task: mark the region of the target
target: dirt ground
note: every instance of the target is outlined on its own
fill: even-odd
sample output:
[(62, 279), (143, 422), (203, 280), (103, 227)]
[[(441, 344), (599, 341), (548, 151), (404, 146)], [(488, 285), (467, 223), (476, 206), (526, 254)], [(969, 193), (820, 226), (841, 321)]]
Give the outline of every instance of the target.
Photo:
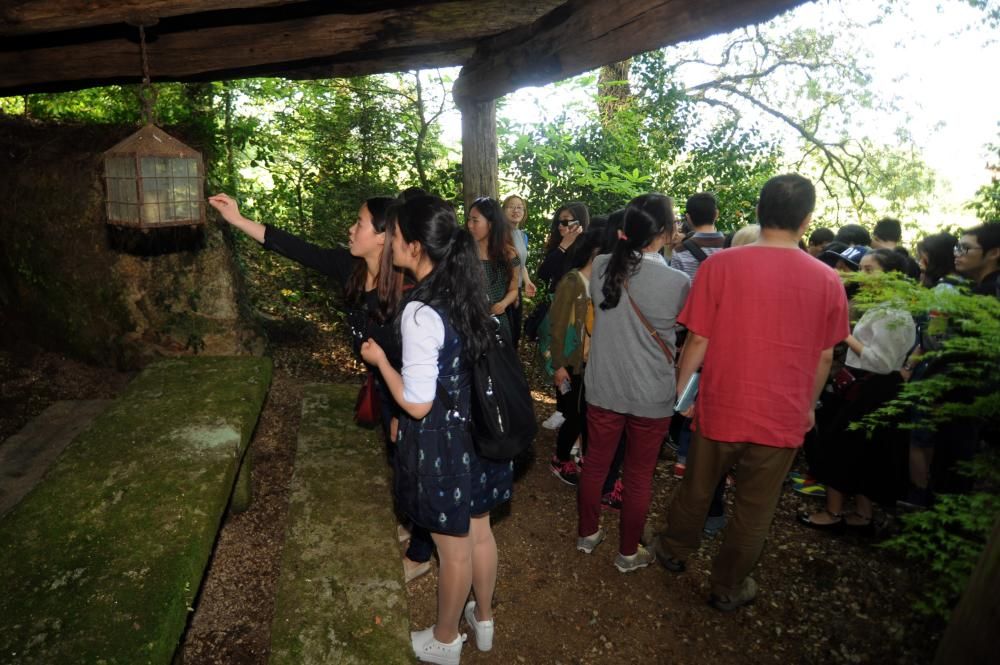
[[(688, 572), (677, 576), (655, 565), (628, 575), (619, 574), (612, 564), (617, 542), (617, 514), (605, 512), (602, 520), (609, 537), (590, 557), (575, 551), (575, 492), (549, 473), (547, 462), (554, 446), (554, 433), (542, 429), (534, 447), (536, 458), (518, 483), (508, 512), (494, 521), (500, 556), (500, 572), (495, 601), (496, 633), (494, 651), (480, 654), (471, 643), (463, 650), (463, 662), (551, 664), (643, 663), (925, 663), (931, 660), (942, 626), (919, 618), (911, 608), (921, 575), (868, 540), (835, 537), (796, 525), (795, 513), (818, 504), (785, 488), (763, 557), (754, 574), (762, 589), (755, 604), (728, 615), (706, 605), (710, 564), (719, 541), (708, 541), (688, 563)], [(321, 324), (274, 326), (269, 330), (276, 370), (272, 387), (254, 437), (253, 505), (248, 512), (227, 518), (183, 644), (184, 665), (267, 663), (274, 585), (278, 577), (302, 386), (313, 381), (357, 380), (357, 368), (346, 349), (329, 341), (340, 337)], [(128, 374), (91, 366), (24, 344), (0, 350), (0, 443), (54, 400), (115, 396), (131, 378)], [(435, 620), (435, 572), (408, 585), (412, 626), (421, 629)], [(671, 494), (680, 482), (672, 477), (672, 459), (664, 459), (657, 467), (649, 523), (661, 526)], [(554, 405), (541, 384), (536, 412), (544, 420)]]

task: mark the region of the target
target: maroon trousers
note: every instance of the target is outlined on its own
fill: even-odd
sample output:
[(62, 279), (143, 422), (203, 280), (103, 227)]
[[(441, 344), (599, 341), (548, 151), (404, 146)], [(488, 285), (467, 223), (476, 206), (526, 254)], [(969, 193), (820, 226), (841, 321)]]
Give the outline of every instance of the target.
[(652, 495), (651, 486), (661, 444), (669, 428), (670, 417), (650, 418), (614, 412), (588, 403), (587, 410), (588, 446), (578, 489), (578, 534), (582, 537), (591, 535), (598, 530), (601, 507), (602, 486), (612, 463), (623, 430), (627, 436), (623, 467), (623, 484), (619, 552), (627, 556), (636, 554)]

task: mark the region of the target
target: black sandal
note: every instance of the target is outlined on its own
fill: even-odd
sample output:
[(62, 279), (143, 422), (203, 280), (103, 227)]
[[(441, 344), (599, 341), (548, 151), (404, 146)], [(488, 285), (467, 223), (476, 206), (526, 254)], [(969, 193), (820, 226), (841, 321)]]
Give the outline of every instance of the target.
[(842, 513), (831, 513), (825, 510), (819, 512), (825, 512), (836, 520), (826, 523), (815, 522), (812, 518), (812, 514), (806, 513), (800, 513), (798, 516), (798, 521), (805, 526), (818, 530), (839, 532), (845, 527), (845, 521)]
[(872, 517), (866, 517), (855, 511), (848, 515), (861, 519), (858, 523), (852, 523), (847, 520), (846, 517), (842, 520), (845, 527), (852, 532), (862, 535), (874, 535), (875, 531), (875, 525)]

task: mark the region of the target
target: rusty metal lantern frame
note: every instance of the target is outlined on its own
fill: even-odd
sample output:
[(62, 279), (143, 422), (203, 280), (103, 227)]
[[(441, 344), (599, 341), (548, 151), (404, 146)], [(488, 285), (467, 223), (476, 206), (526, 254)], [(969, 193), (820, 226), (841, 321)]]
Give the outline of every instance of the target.
[(155, 126), (153, 115), (155, 92), (151, 85), (146, 51), (144, 25), (139, 23), (143, 79), (140, 95), (143, 107), (144, 127), (103, 153), (107, 218), (108, 224), (145, 230), (177, 226), (202, 226), (206, 219), (204, 188), (205, 171), (202, 155)]

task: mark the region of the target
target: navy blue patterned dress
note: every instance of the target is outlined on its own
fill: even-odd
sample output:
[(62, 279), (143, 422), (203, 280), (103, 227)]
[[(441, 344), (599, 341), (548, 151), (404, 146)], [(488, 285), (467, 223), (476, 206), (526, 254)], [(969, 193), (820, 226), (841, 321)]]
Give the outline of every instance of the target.
[(494, 507), (509, 500), (512, 492), (513, 461), (498, 462), (478, 457), (475, 451), (470, 431), (471, 371), (461, 357), (461, 342), (444, 312), (435, 308), (442, 319), (444, 327), (444, 343), (438, 357), (439, 382), (450, 396), (454, 407), (436, 396), (430, 412), (422, 419), (416, 421), (403, 411), (400, 416), (395, 467), (394, 490), (398, 507), (416, 524), (434, 532), (456, 535), (468, 534), (471, 517), (489, 512)]

